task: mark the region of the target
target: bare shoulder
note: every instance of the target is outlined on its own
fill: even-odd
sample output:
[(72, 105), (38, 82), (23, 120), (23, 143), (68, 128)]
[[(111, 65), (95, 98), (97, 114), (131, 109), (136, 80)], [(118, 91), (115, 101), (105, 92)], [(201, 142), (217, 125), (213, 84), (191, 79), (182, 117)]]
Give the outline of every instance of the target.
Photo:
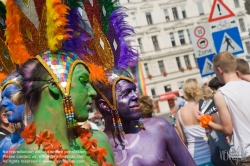
[(162, 127), (167, 128), (171, 127), (172, 128), (171, 124), (165, 119), (164, 118), (156, 117), (152, 117), (154, 118), (143, 119), (143, 120), (145, 127), (154, 127), (152, 126), (157, 127)]
[(224, 100), (224, 97), (222, 93), (220, 92), (222, 91), (217, 91), (214, 95), (214, 101), (223, 100)]
[(107, 135), (103, 132), (98, 130), (91, 130), (92, 134), (93, 134), (92, 137), (98, 139), (100, 141), (104, 141), (108, 140), (108, 139)]
[(157, 138), (161, 138), (167, 141), (171, 141), (176, 139), (178, 136), (174, 128), (166, 119), (157, 117), (155, 117), (153, 118), (145, 119), (144, 123), (146, 130), (146, 132), (150, 133), (152, 135), (156, 136)]

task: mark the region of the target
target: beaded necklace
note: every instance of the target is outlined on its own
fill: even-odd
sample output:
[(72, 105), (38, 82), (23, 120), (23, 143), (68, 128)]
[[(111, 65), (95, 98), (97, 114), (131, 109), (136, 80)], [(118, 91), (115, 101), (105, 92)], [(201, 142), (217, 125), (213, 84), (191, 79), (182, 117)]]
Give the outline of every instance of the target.
[[(54, 134), (49, 130), (45, 130), (36, 135), (36, 127), (34, 123), (34, 122), (25, 127), (23, 131), (21, 132), (20, 136), (25, 140), (27, 144), (32, 144), (34, 141), (36, 145), (37, 143), (38, 149), (40, 149), (41, 145), (48, 156), (49, 154), (49, 159), (54, 161), (57, 164), (61, 164), (61, 166), (74, 166), (73, 162), (72, 161), (67, 159), (66, 156), (67, 156), (69, 152), (67, 149), (63, 149), (61, 143), (57, 140), (55, 138)], [(81, 128), (76, 128), (73, 130), (77, 133), (78, 137), (81, 141), (83, 148), (86, 149), (87, 155), (91, 156), (93, 158), (97, 159), (98, 163), (98, 165), (103, 166), (112, 166), (112, 164), (105, 163), (106, 161), (105, 157), (103, 156), (106, 156), (108, 152), (107, 151), (104, 147), (97, 147), (98, 141), (99, 140), (95, 139), (89, 140), (92, 135), (92, 134), (89, 130)]]

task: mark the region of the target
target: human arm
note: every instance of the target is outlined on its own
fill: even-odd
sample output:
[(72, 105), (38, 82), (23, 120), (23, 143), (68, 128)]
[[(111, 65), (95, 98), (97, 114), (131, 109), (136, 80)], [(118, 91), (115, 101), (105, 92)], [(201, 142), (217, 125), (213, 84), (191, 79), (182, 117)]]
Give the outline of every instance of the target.
[(215, 95), (214, 96), (215, 105), (217, 109), (219, 114), (219, 118), (220, 124), (219, 123), (209, 122), (208, 124), (210, 128), (217, 131), (227, 135), (231, 135), (233, 131), (233, 127), (230, 113), (229, 112), (228, 108), (225, 101), (224, 97), (220, 91), (217, 91)]
[(176, 120), (177, 130), (182, 141), (185, 145), (187, 148), (188, 143), (187, 145), (187, 141), (182, 129), (182, 127), (180, 123), (178, 114), (177, 112)]
[(105, 148), (106, 149), (108, 153), (105, 157), (106, 159), (106, 163), (113, 164), (114, 166), (114, 158), (113, 151), (108, 138), (106, 134), (104, 132), (96, 130), (92, 130), (93, 134), (92, 138), (96, 138), (98, 141), (98, 147), (100, 147), (100, 146)]
[(176, 166), (196, 166), (196, 165), (192, 157), (187, 149), (177, 134), (175, 130), (171, 125), (169, 122), (164, 119), (160, 119), (162, 120), (158, 120), (158, 125), (160, 125), (160, 128), (164, 128), (165, 131), (163, 133), (164, 139), (166, 142), (166, 144), (167, 150), (172, 160)]

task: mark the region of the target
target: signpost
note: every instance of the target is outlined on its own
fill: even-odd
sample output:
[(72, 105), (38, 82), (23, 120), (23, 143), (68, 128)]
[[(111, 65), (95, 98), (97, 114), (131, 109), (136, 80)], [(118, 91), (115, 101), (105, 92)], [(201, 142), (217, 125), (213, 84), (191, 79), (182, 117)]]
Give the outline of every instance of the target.
[(214, 0), (208, 21), (208, 23), (201, 24), (189, 29), (191, 38), (193, 45), (195, 54), (199, 67), (202, 78), (203, 77), (214, 74), (213, 67), (213, 57), (217, 54), (221, 52), (226, 51), (230, 52), (234, 55), (240, 54), (245, 52), (244, 51), (239, 32), (236, 22), (235, 18), (235, 14), (224, 4), (222, 0)]
[(224, 4), (222, 0), (215, 0), (212, 6), (211, 13), (209, 17), (208, 21), (210, 24), (210, 29), (214, 43), (217, 54), (221, 52), (226, 51), (230, 52), (235, 55), (245, 52), (244, 51), (242, 44), (241, 39), (235, 18), (235, 14)]
[(214, 74), (212, 62), (212, 60), (216, 52), (215, 50), (213, 41), (211, 35), (209, 31), (209, 24), (207, 23), (205, 23), (189, 29), (190, 34), (194, 49), (195, 55), (197, 59), (198, 64), (202, 77), (208, 76), (209, 75)]

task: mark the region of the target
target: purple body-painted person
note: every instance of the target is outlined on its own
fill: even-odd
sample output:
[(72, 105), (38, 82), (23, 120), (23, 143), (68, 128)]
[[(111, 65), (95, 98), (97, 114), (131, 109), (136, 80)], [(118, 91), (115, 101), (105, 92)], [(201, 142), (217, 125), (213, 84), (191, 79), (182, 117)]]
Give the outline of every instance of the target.
[(104, 132), (108, 135), (111, 144), (113, 148), (115, 159), (115, 165), (124, 166), (174, 166), (172, 165), (181, 166), (194, 166), (196, 165), (191, 156), (174, 129), (169, 122), (162, 118), (157, 118), (141, 119), (141, 113), (138, 100), (138, 96), (136, 92), (136, 86), (133, 82), (132, 76), (126, 71), (122, 69), (115, 68), (111, 71), (107, 72), (108, 81), (108, 85), (104, 85), (100, 83), (93, 83), (95, 88), (100, 96), (96, 99), (96, 103), (105, 120), (105, 128)]

